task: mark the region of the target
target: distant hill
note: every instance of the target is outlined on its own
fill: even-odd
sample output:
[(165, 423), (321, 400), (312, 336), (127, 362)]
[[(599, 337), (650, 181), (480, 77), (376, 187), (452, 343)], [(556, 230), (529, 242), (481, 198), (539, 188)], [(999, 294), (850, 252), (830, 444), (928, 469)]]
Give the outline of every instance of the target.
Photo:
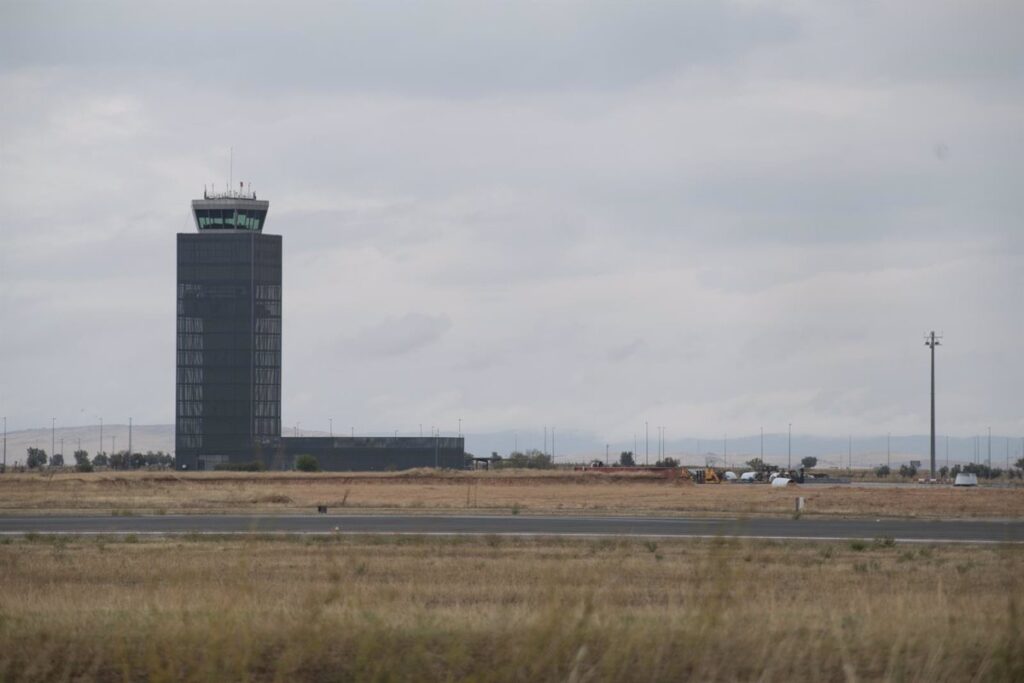
[[(63, 452), (66, 464), (73, 462), (73, 454), (79, 445), (92, 457), (99, 449), (100, 427), (96, 425), (79, 427), (57, 428), (54, 432), (56, 452), (61, 452), (61, 439), (64, 440)], [(24, 463), (27, 449), (33, 447), (44, 449), (48, 455), (52, 455), (51, 442), (51, 430), (46, 428), (7, 432), (7, 461), (9, 465)], [(132, 429), (132, 450), (138, 452), (155, 451), (174, 452), (174, 425), (134, 425)], [(129, 443), (129, 428), (127, 424), (104, 424), (102, 429), (103, 439), (103, 451), (112, 453), (112, 447), (115, 442), (117, 451), (127, 450)]]

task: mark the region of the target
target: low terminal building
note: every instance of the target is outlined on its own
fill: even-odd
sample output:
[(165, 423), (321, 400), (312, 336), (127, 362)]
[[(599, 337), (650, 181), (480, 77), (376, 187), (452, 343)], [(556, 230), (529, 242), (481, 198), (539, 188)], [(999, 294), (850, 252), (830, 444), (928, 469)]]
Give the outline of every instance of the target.
[(245, 452), (197, 455), (190, 461), (179, 462), (182, 469), (202, 471), (240, 467), (256, 463), (268, 470), (292, 470), (300, 456), (307, 455), (316, 459), (319, 469), (330, 471), (396, 471), (417, 468), (465, 469), (464, 437), (392, 437), (360, 436), (356, 437), (285, 437), (269, 440)]

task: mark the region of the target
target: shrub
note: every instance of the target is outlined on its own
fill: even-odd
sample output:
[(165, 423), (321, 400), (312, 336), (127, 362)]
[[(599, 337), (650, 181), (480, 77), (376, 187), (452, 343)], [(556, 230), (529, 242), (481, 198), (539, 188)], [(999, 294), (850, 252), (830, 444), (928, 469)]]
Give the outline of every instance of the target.
[(885, 478), (889, 476), (891, 472), (890, 468), (886, 465), (882, 465), (875, 468), (875, 474), (879, 477)]
[(319, 471), (319, 464), (314, 456), (307, 454), (297, 456), (295, 463), (295, 469), (304, 472), (312, 472)]

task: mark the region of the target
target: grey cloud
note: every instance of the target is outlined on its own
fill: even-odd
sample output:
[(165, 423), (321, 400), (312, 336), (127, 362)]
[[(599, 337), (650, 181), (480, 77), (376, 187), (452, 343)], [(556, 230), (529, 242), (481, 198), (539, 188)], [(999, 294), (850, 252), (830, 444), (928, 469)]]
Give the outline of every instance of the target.
[(630, 358), (643, 349), (645, 344), (643, 339), (637, 338), (628, 343), (611, 348), (608, 352), (608, 359), (613, 362), (621, 362)]
[(452, 326), (451, 320), (445, 315), (433, 316), (415, 313), (409, 313), (399, 318), (389, 318), (373, 326), (364, 328), (341, 345), (345, 348), (370, 357), (386, 357), (403, 355), (430, 345), (439, 340)]
[[(650, 79), (683, 67), (737, 59), (759, 45), (794, 39), (798, 30), (795, 20), (779, 11), (752, 8), (742, 3), (611, 2), (567, 3), (483, 3), (466, 0), (447, 0), (439, 2), (308, 3), (180, 3), (144, 7), (135, 3), (107, 2), (79, 6), (45, 2), (8, 6), (0, 40), (0, 61), (14, 67), (68, 65), (154, 70), (212, 81), (224, 80), (249, 87), (272, 84), (275, 89), (316, 86), (358, 90), (466, 94), (527, 89), (614, 87)], [(39, 41), (45, 39), (49, 49), (39, 50)]]

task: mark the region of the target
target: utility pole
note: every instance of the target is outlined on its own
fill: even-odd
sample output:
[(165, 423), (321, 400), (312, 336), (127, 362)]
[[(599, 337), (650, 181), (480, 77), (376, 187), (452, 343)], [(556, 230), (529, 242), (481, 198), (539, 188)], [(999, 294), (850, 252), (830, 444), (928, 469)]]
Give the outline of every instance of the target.
[(787, 469), (792, 470), (791, 460), (791, 454), (792, 456), (791, 448), (791, 431), (792, 425), (793, 424), (789, 423), (788, 428), (787, 463)]
[(51, 458), (55, 453), (55, 417), (51, 417), (51, 453), (50, 451)]
[(887, 468), (891, 468), (891, 432), (887, 434)]
[(103, 451), (103, 418), (99, 417), (100, 422), (99, 441), (99, 449), (98, 453)]
[(609, 457), (609, 445), (610, 444), (606, 443), (606, 453), (605, 466), (610, 466)]
[(649, 465), (649, 425), (647, 421), (645, 421), (645, 465)]
[(130, 463), (132, 452), (132, 435), (133, 419), (131, 416), (129, 419), (129, 435), (128, 454), (128, 458), (129, 462), (127, 464), (130, 468)]
[(329, 431), (330, 437), (334, 438), (333, 437), (333, 418), (329, 418)]
[(728, 466), (727, 453), (727, 435), (723, 435), (723, 457), (724, 465), (727, 469)]
[(848, 470), (852, 472), (852, 436), (850, 434), (848, 442)]
[(3, 461), (4, 471), (6, 471), (6, 458), (7, 436), (7, 419), (5, 415), (3, 418)]
[(989, 476), (991, 476), (991, 427), (988, 427), (987, 455), (987, 465), (989, 469)]
[(556, 453), (555, 444), (555, 428), (556, 427), (552, 426), (551, 433), (551, 463), (554, 464), (555, 458), (555, 451)]
[(763, 464), (764, 460), (764, 438), (763, 425), (760, 429), (760, 458)]
[(930, 348), (931, 362), (931, 409), (930, 413), (931, 417), (930, 444), (930, 478), (935, 478), (936, 461), (935, 426), (935, 347), (941, 344), (941, 335), (937, 336), (932, 330), (926, 338), (925, 344)]

